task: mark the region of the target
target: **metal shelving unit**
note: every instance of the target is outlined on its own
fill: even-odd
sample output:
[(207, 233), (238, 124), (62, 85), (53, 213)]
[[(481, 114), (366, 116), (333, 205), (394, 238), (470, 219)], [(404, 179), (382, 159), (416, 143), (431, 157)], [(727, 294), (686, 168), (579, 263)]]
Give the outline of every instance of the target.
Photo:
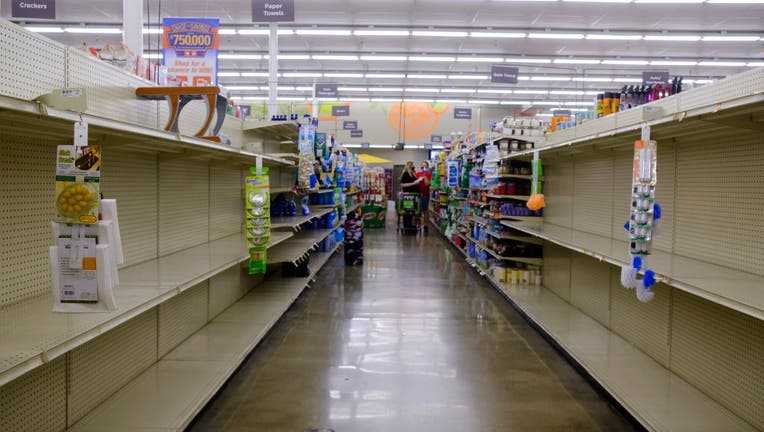
[(299, 125), (293, 121), (282, 122), (272, 121), (266, 121), (248, 120), (243, 122), (242, 130), (251, 134), (262, 137), (272, 137), (280, 141), (293, 141), (296, 139), (299, 132)]
[(318, 206), (311, 207), (311, 214), (308, 215), (271, 217), (271, 227), (273, 230), (286, 228), (297, 229), (305, 223), (329, 213), (333, 211), (336, 206), (322, 208)]
[(508, 195), (487, 194), (488, 199), (489, 198), (498, 199), (508, 199), (515, 200), (528, 201), (530, 198), (530, 196), (510, 195), (509, 195)]
[(267, 260), (269, 264), (275, 263), (288, 262), (294, 263), (299, 261), (304, 256), (309, 254), (317, 248), (319, 242), (335, 232), (339, 227), (328, 229), (305, 230), (298, 233), (291, 238), (283, 242), (278, 246), (269, 251), (267, 255)]

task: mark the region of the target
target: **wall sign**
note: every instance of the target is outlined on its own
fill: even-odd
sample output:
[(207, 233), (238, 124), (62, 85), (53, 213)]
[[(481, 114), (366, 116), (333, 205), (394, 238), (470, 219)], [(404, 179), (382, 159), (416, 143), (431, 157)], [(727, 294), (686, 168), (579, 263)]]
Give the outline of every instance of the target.
[(197, 86), (204, 86), (217, 85), (218, 52), (219, 42), (218, 32), (219, 26), (219, 19), (195, 18), (163, 18), (163, 59), (162, 64), (167, 67), (167, 73), (186, 85)]
[(11, 17), (16, 18), (56, 19), (55, 0), (13, 0), (12, 5)]
[(338, 84), (315, 84), (314, 87), (315, 93), (315, 97), (320, 98), (338, 98)]
[(518, 84), (518, 77), (519, 69), (515, 67), (500, 65), (492, 65), (491, 70), (491, 82), (495, 83)]
[(358, 122), (356, 121), (343, 121), (343, 130), (357, 130), (358, 128)]
[(440, 135), (431, 135), (430, 140), (430, 142), (435, 143), (442, 143), (443, 141), (443, 137)]
[(370, 143), (361, 143), (361, 148), (365, 148), (366, 149), (370, 148)]
[(335, 105), (333, 106), (332, 107), (332, 116), (338, 117), (341, 116), (349, 116), (350, 114), (350, 106), (346, 105)]
[(355, 130), (351, 130), (350, 133), (350, 137), (353, 138), (362, 138), (363, 136), (363, 130), (357, 129)]
[(454, 119), (472, 119), (472, 109), (470, 108), (454, 108)]
[(644, 71), (642, 74), (643, 85), (668, 84), (670, 79), (669, 75), (669, 71)]
[(252, 22), (295, 22), (294, 9), (294, 0), (252, 0)]

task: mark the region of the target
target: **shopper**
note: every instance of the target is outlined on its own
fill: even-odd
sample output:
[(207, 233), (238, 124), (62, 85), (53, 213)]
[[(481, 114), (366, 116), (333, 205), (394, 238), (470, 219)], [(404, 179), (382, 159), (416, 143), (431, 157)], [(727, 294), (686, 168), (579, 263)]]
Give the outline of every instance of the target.
[(432, 177), (432, 174), (430, 170), (430, 166), (428, 161), (421, 161), (420, 171), (416, 173), (417, 180), (422, 180), (419, 186), (419, 190), (421, 197), (420, 204), (421, 202), (421, 220), (424, 233), (428, 233), (428, 215), (430, 192), (430, 185)]
[(401, 187), (403, 192), (408, 193), (420, 193), (419, 184), (423, 182), (422, 178), (417, 178), (417, 175), (414, 162), (412, 161), (407, 161), (405, 165), (404, 170), (400, 177), (400, 181)]
[[(402, 221), (403, 231), (407, 233), (414, 233), (418, 232), (418, 227), (415, 221), (419, 218), (421, 210), (421, 201), (419, 212), (414, 212), (407, 210), (403, 210), (402, 193), (411, 194), (419, 197), (420, 191), (420, 185), (425, 180), (417, 177), (414, 161), (407, 161), (400, 179), (402, 192), (398, 199), (398, 207), (399, 227)], [(421, 225), (421, 220), (418, 221)]]

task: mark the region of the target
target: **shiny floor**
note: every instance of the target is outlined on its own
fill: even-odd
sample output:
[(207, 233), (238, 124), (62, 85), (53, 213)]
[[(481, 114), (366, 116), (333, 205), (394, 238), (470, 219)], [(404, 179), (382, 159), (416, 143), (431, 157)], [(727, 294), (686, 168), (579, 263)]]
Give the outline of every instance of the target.
[(462, 256), (435, 232), (426, 237), (397, 235), (394, 228), (365, 232), (365, 264), (361, 267), (344, 267), (341, 252), (328, 262), (313, 287), (305, 292), (192, 425), (191, 431), (295, 431), (328, 428), (338, 432), (447, 431), (631, 431), (635, 428), (599, 394), (486, 283), (465, 264)]

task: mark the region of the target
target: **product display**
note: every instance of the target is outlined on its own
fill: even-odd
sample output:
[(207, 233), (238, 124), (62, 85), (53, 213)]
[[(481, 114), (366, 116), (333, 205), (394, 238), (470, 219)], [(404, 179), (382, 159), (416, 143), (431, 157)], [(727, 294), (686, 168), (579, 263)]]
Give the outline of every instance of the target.
[(268, 168), (251, 168), (249, 177), (245, 178), (245, 190), (246, 234), (249, 252), (249, 274), (266, 273), (267, 247), (270, 240), (270, 198)]

